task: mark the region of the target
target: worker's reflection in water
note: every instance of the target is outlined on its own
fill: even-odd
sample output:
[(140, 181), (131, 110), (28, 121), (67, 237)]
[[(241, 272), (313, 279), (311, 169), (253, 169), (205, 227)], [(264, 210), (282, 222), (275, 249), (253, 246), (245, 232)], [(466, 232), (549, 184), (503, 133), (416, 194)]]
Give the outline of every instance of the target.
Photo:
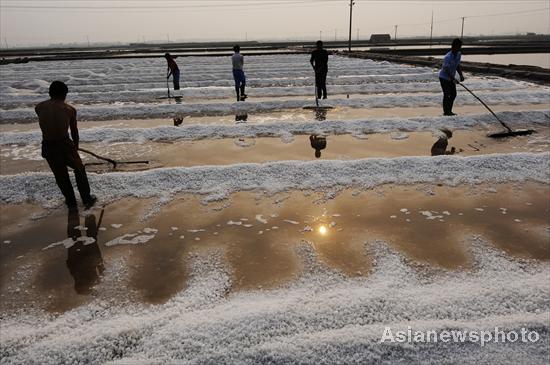
[(245, 112), (237, 112), (235, 116), (235, 121), (238, 122), (247, 122), (248, 116), (249, 115)]
[(319, 136), (315, 134), (309, 136), (311, 146), (315, 151), (315, 157), (320, 159), (321, 155), (321, 150), (325, 149), (327, 144), (326, 138), (323, 136)]
[(450, 151), (447, 151), (448, 143), (448, 139), (452, 138), (453, 135), (451, 131), (447, 129), (441, 129), (442, 134), (434, 144), (431, 148), (431, 154), (432, 156), (443, 155), (452, 155), (456, 153), (456, 151), (455, 147), (452, 147)]
[(318, 121), (322, 121), (326, 120), (327, 116), (327, 110), (323, 108), (316, 108), (315, 111), (315, 119)]
[[(80, 231), (80, 217), (77, 208), (69, 210), (67, 230), (68, 237), (73, 239), (74, 243), (68, 250), (67, 266), (74, 280), (74, 288), (77, 294), (86, 295), (91, 293), (93, 287), (100, 282), (100, 276), (104, 271), (104, 267), (102, 255), (97, 242), (98, 230), (98, 226), (95, 215), (91, 214), (86, 216), (84, 221), (86, 230)], [(84, 232), (87, 238), (81, 239), (80, 238)]]

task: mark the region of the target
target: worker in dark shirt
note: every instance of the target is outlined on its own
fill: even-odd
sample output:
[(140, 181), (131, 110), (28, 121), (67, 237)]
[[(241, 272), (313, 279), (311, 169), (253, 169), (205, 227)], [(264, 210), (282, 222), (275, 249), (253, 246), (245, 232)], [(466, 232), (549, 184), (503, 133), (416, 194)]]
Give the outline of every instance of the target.
[(323, 47), (323, 42), (319, 40), (316, 44), (316, 49), (311, 54), (310, 62), (315, 72), (315, 78), (317, 97), (319, 99), (327, 99), (326, 80), (328, 69), (328, 53)]
[(315, 157), (320, 159), (321, 155), (321, 150), (325, 149), (327, 144), (326, 138), (323, 136), (319, 136), (315, 134), (309, 136), (311, 146), (315, 151)]
[(178, 66), (174, 59), (177, 57), (173, 57), (170, 53), (165, 53), (165, 58), (167, 61), (167, 80), (172, 74), (173, 80), (174, 91), (175, 90), (180, 90), (180, 84), (179, 86), (180, 76), (180, 71)]
[[(85, 168), (78, 153), (79, 136), (77, 126), (76, 109), (65, 102), (68, 89), (62, 81), (54, 81), (49, 88), (50, 100), (44, 101), (38, 104), (35, 109), (39, 119), (39, 124), (42, 131), (42, 155), (47, 161), (55, 177), (57, 184), (64, 196), (66, 205), (71, 209), (75, 209), (77, 204), (73, 188), (69, 176), (67, 166), (74, 170), (75, 178), (81, 199), (87, 209), (94, 205), (97, 200), (95, 196), (91, 195)], [(67, 132), (70, 128), (72, 140)]]

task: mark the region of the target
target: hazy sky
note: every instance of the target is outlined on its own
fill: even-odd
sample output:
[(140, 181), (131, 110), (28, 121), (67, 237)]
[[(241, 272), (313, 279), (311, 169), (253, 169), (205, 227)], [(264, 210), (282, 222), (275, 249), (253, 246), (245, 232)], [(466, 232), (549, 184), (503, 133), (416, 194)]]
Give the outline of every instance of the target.
[[(87, 36), (91, 42), (128, 42), (160, 40), (229, 40), (302, 39), (317, 39), (322, 31), (322, 40), (347, 39), (349, 20), (349, 0), (108, 0), (0, 0), (0, 30), (2, 47), (70, 42), (87, 43)], [(354, 12), (353, 38), (357, 38), (357, 28), (361, 37), (369, 37), (371, 33), (394, 33), (394, 25), (398, 24), (398, 37), (412, 35), (429, 35), (431, 14), (434, 13), (434, 35), (460, 35), (461, 17), (465, 15), (465, 35), (482, 34), (512, 34), (518, 32), (550, 33), (550, 0), (377, 0), (355, 0)]]

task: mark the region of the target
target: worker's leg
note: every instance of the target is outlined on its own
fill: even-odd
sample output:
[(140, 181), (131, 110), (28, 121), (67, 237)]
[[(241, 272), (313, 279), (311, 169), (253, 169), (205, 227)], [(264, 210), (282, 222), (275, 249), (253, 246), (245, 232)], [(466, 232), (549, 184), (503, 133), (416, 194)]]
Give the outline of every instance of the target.
[(68, 207), (76, 207), (77, 204), (74, 192), (69, 176), (67, 167), (65, 164), (63, 157), (56, 154), (52, 152), (53, 153), (49, 153), (46, 159), (55, 177), (56, 182), (63, 195), (65, 198), (65, 202)]
[(81, 199), (86, 205), (92, 201), (92, 197), (90, 193), (90, 188), (85, 169), (85, 167), (76, 149), (72, 144), (67, 146), (66, 151), (66, 164), (74, 170), (75, 178)]
[[(442, 101), (444, 115), (451, 115), (452, 104), (452, 100), (454, 100), (452, 97), (452, 88), (453, 82), (442, 78), (440, 78), (440, 83), (442, 88), (443, 94), (443, 103)], [(455, 94), (456, 92), (456, 87), (455, 89)]]
[(235, 88), (237, 99), (237, 101), (240, 101), (240, 84), (239, 79), (238, 70), (233, 70), (233, 75), (235, 84)]
[(322, 88), (321, 77), (321, 73), (317, 72), (315, 74), (315, 82), (316, 86), (317, 96), (318, 99), (322, 98)]
[(244, 72), (245, 71), (241, 71), (241, 83), (240, 87), (241, 97), (246, 97), (245, 89), (246, 85), (246, 78)]
[(327, 71), (323, 71), (320, 76), (321, 77), (320, 84), (321, 82), (321, 87), (323, 98), (324, 99), (328, 98), (327, 97), (326, 81), (327, 75)]
[(456, 100), (457, 92), (456, 87), (456, 83), (452, 82), (451, 81), (450, 85), (449, 108), (450, 114), (453, 114), (452, 110), (454, 102), (455, 98)]
[(178, 70), (176, 71), (174, 71), (172, 75), (173, 77), (173, 82), (174, 90), (180, 90), (180, 83), (179, 85), (180, 79), (180, 71)]

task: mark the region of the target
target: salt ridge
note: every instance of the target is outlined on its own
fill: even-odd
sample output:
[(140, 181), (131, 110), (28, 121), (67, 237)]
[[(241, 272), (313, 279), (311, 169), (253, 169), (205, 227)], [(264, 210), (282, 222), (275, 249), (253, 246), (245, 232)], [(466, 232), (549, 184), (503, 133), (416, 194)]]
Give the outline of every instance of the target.
[[(241, 112), (257, 112), (300, 108), (313, 105), (313, 101), (304, 99), (291, 100), (235, 103), (197, 103), (165, 104), (167, 103), (98, 105), (90, 106), (84, 105), (78, 107), (79, 120), (98, 120), (154, 118), (193, 115), (220, 115)], [(321, 104), (327, 106), (358, 108), (422, 107), (441, 105), (441, 94), (411, 94), (409, 95), (377, 95), (368, 97), (351, 99), (333, 99)], [(548, 95), (550, 88), (539, 88), (534, 90), (501, 92), (485, 92), (477, 94), (488, 104), (499, 104), (516, 105), (528, 103), (537, 104), (544, 104), (548, 102)], [(32, 108), (18, 108), (20, 109), (0, 110), (0, 123), (23, 122), (32, 122), (36, 120), (36, 114)], [(474, 105), (479, 103), (472, 95), (462, 94), (459, 101), (463, 105)]]
[[(203, 124), (183, 125), (179, 127), (167, 126), (148, 128), (112, 128), (104, 127), (80, 129), (80, 142), (106, 142), (110, 143), (119, 142), (172, 141), (181, 139), (194, 140), (221, 138), (260, 137), (281, 137), (290, 135), (325, 134), (346, 134), (359, 135), (373, 133), (435, 131), (442, 128), (449, 128), (453, 130), (462, 130), (476, 128), (497, 128), (501, 127), (492, 115), (488, 114), (464, 115), (449, 117), (429, 117), (369, 119), (363, 120), (300, 122), (293, 122), (289, 121), (272, 123), (252, 124), (245, 123), (233, 125), (221, 124)], [(523, 128), (527, 126), (547, 126), (550, 122), (550, 110), (538, 111), (506, 111), (496, 113), (499, 117), (513, 128)], [(8, 132), (0, 134), (0, 145), (16, 144), (20, 146), (39, 143), (42, 137), (40, 131), (30, 131), (28, 132)]]
[[(184, 168), (165, 168), (129, 173), (88, 174), (92, 190), (103, 203), (126, 197), (157, 197), (164, 201), (177, 194), (191, 193), (208, 195), (212, 199), (220, 199), (234, 192), (256, 190), (279, 192), (292, 189), (307, 190), (353, 187), (370, 188), (385, 184), (404, 184), (439, 183), (454, 186), (461, 184), (493, 183), (533, 181), (550, 184), (549, 153), (511, 153), (464, 157), (454, 156), (379, 158), (357, 160), (287, 161), (258, 164), (251, 163), (222, 166), (200, 166)], [(0, 202), (7, 204), (16, 204), (29, 201), (40, 202), (46, 206), (61, 204), (62, 198), (51, 173), (23, 173), (21, 174), (0, 176)]]
[[(124, 102), (133, 101), (146, 102), (166, 94), (166, 89), (159, 84), (154, 88), (148, 88), (136, 90), (119, 89), (112, 91), (101, 89), (94, 92), (83, 92), (78, 89), (70, 94), (70, 103)], [(405, 84), (387, 83), (374, 83), (339, 85), (327, 85), (332, 95), (339, 94), (359, 94), (425, 92), (439, 92), (441, 88), (439, 82), (409, 82)], [(304, 96), (313, 94), (313, 86), (271, 87), (258, 87), (253, 84), (248, 87), (248, 94), (257, 97)], [(37, 93), (21, 93), (16, 90), (12, 92), (2, 93), (2, 99), (0, 105), (3, 109), (15, 108), (22, 105), (36, 104), (45, 98), (46, 93), (42, 91)], [(180, 93), (185, 98), (193, 98), (214, 99), (233, 97), (234, 87), (210, 87), (196, 88), (184, 86)], [(501, 80), (470, 80), (467, 85), (474, 90), (491, 90), (512, 89), (516, 90), (529, 88), (530, 84), (503, 79)]]

